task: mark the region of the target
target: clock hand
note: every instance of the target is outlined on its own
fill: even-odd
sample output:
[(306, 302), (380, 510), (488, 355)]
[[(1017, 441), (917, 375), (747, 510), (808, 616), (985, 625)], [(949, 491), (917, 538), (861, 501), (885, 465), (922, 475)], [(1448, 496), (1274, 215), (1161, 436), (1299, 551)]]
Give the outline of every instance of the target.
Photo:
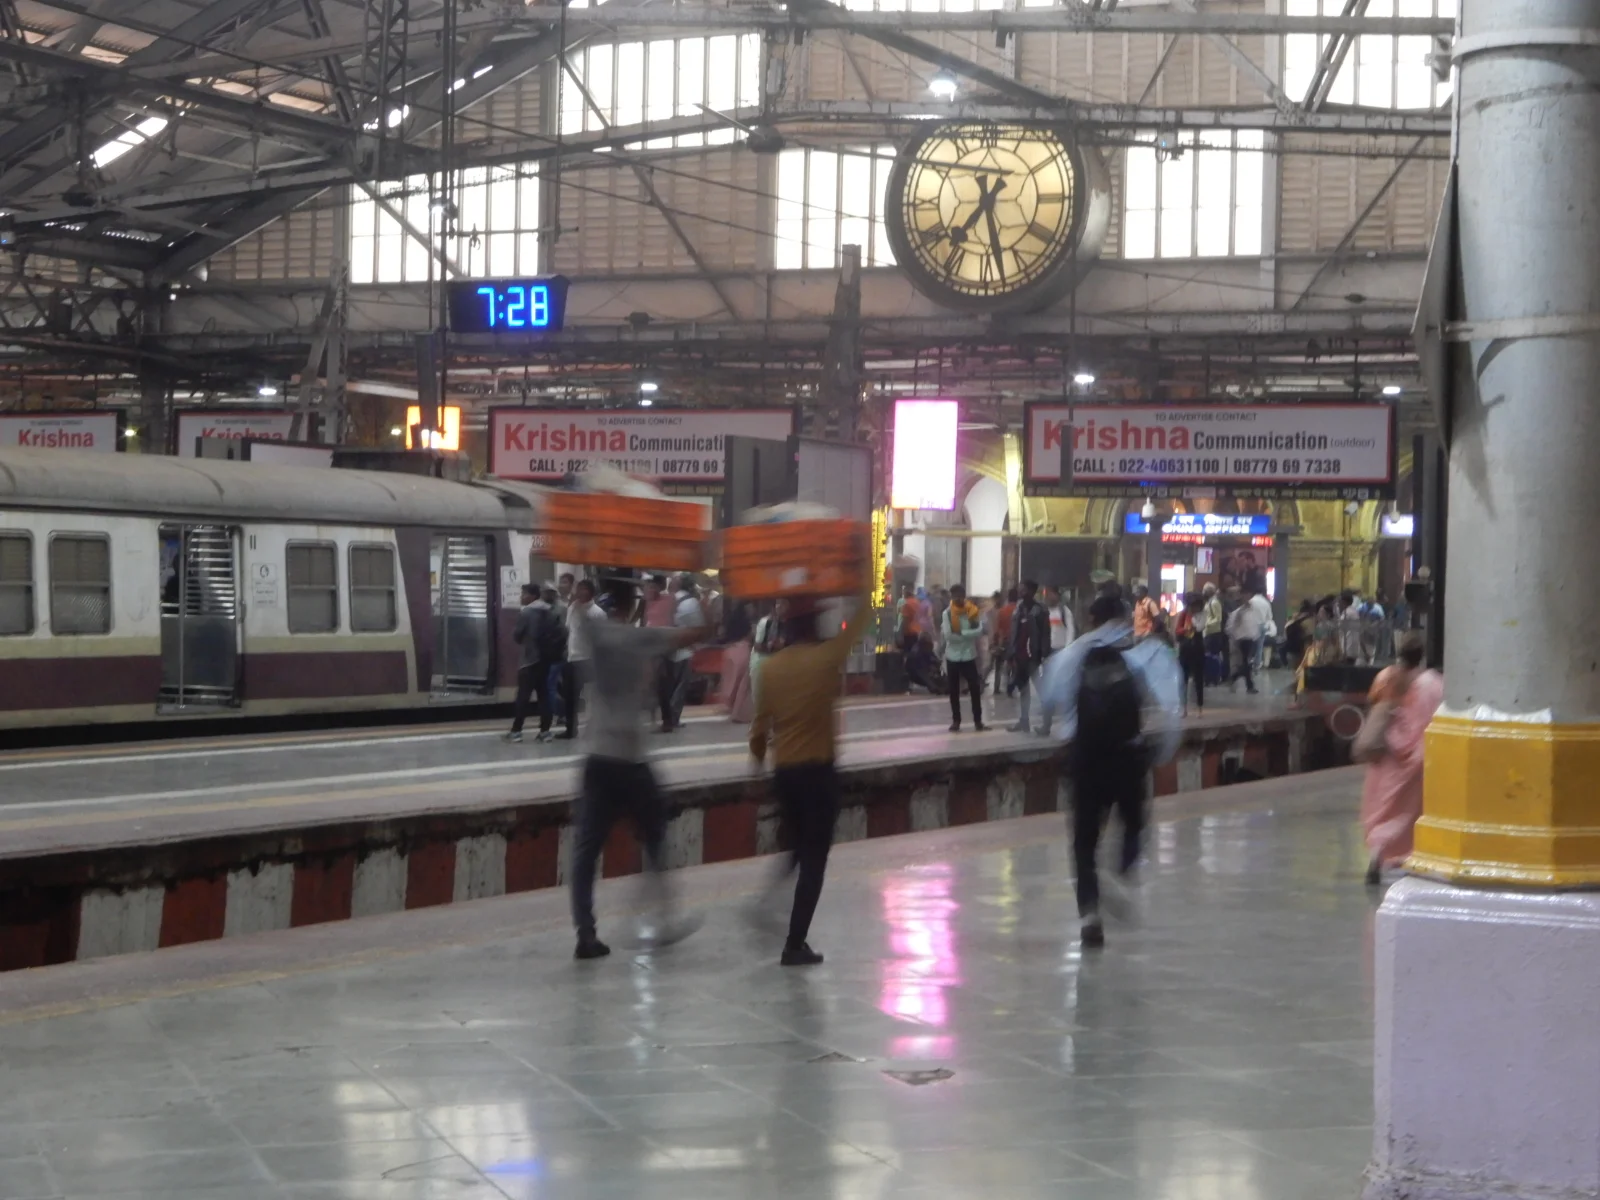
[(980, 188), (980, 198), (971, 214), (962, 225), (957, 227), (962, 234), (970, 233), (978, 221), (984, 214), (986, 205), (989, 199), (987, 184), (988, 176), (982, 174), (978, 177)]
[(989, 233), (991, 252), (999, 273), (1000, 281), (1003, 285), (1007, 280), (1004, 262), (1004, 250), (1000, 244), (999, 232), (992, 203), (986, 213), (987, 225)]

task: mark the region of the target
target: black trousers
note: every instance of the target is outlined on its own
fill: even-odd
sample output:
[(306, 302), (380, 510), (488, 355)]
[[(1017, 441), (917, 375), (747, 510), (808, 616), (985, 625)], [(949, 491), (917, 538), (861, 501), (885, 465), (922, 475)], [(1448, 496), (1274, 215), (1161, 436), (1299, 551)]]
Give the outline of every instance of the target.
[(580, 936), (595, 934), (593, 899), (596, 866), (615, 820), (623, 814), (631, 815), (648, 870), (659, 873), (662, 869), (662, 852), (666, 826), (665, 807), (650, 764), (593, 756), (585, 761), (577, 818), (577, 832), (571, 878), (571, 906), (574, 924)]
[(552, 723), (552, 715), (550, 689), (550, 670), (548, 664), (538, 663), (520, 666), (511, 732), (518, 733), (522, 731), (529, 708), (530, 700), (534, 700), (540, 724), (540, 733), (548, 732)]
[(839, 785), (834, 765), (830, 763), (808, 763), (775, 769), (774, 777), (784, 838), (789, 848), (788, 870), (798, 871), (788, 936), (791, 946), (806, 941), (821, 893), (839, 805)]
[(566, 732), (569, 737), (576, 737), (578, 728), (578, 709), (583, 682), (583, 671), (584, 663), (568, 661), (561, 664), (561, 685), (565, 714), (565, 724)]
[(688, 660), (678, 661), (668, 657), (662, 659), (659, 666), (658, 683), (658, 701), (663, 727), (671, 729), (677, 728), (681, 722), (690, 664)]
[(982, 699), (984, 686), (975, 661), (947, 662), (947, 675), (953, 724), (959, 725), (961, 721), (960, 696), (962, 683), (966, 684), (969, 694), (974, 726), (982, 725)]
[(999, 697), (1006, 688), (1006, 673), (1008, 669), (1008, 656), (1004, 650), (995, 650), (992, 654), (992, 664), (994, 675), (994, 696)]
[(1239, 638), (1236, 643), (1240, 659), (1239, 669), (1231, 673), (1229, 682), (1231, 683), (1242, 677), (1245, 681), (1248, 691), (1255, 692), (1254, 675), (1255, 661), (1258, 645), (1257, 639)]
[(1138, 858), (1146, 819), (1145, 780), (1148, 760), (1143, 747), (1131, 746), (1073, 756), (1070, 772), (1073, 788), (1073, 843), (1076, 873), (1076, 896), (1081, 917), (1098, 912), (1100, 893), (1097, 860), (1099, 842), (1111, 812), (1119, 813), (1123, 828), (1118, 874), (1126, 874)]
[(1178, 649), (1178, 657), (1184, 680), (1186, 704), (1189, 685), (1193, 683), (1197, 707), (1203, 708), (1204, 700), (1206, 651), (1202, 639), (1196, 636), (1182, 640)]

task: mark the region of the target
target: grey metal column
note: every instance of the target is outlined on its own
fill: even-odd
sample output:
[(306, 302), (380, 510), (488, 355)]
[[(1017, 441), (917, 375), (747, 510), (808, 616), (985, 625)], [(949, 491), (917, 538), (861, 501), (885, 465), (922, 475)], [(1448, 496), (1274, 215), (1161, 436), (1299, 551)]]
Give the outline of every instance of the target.
[[(1573, 669), (1573, 649), (1593, 643), (1593, 600), (1600, 591), (1600, 554), (1594, 553), (1594, 513), (1600, 510), (1600, 409), (1594, 388), (1600, 374), (1600, 12), (1595, 0), (1473, 0), (1463, 6), (1462, 37), (1458, 45), (1460, 242), (1466, 318), (1481, 333), (1470, 345), (1477, 381), (1460, 380), (1451, 404), (1448, 539), (1452, 559), (1473, 566), (1470, 584), (1452, 589), (1446, 616), (1447, 702), (1453, 709), (1484, 705), (1512, 714), (1552, 709), (1555, 721), (1600, 720), (1600, 672)], [(1517, 636), (1489, 636), (1515, 614), (1525, 614)]]
[(1291, 535), (1280, 528), (1275, 532), (1273, 547), (1273, 565), (1275, 573), (1275, 597), (1273, 603), (1274, 618), (1281, 634), (1287, 629), (1288, 622), (1298, 607), (1291, 588)]
[(1151, 595), (1159, 600), (1162, 586), (1161, 573), (1164, 550), (1162, 539), (1162, 528), (1167, 518), (1166, 513), (1158, 508), (1156, 516), (1151, 519), (1145, 542), (1146, 579)]

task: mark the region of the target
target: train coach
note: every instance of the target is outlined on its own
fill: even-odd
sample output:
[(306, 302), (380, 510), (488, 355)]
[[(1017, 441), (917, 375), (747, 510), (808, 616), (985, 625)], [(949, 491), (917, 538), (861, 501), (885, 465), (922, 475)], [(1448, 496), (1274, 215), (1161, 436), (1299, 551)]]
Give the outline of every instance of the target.
[(199, 716), (240, 718), (413, 709), (508, 700), (513, 694), (519, 652), (510, 635), (529, 561), (536, 488), (496, 481), (468, 484), (395, 473), (289, 467), (213, 460), (0, 449), (0, 731), (46, 726), (122, 724)]

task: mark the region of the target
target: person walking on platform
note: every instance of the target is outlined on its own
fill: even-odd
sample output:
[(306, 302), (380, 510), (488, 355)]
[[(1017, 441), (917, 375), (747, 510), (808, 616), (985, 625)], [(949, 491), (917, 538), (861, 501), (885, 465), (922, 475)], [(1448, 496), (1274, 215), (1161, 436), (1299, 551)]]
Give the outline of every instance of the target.
[(664, 802), (644, 748), (645, 689), (651, 666), (673, 651), (704, 639), (711, 632), (705, 628), (638, 627), (630, 623), (637, 599), (633, 581), (614, 581), (608, 586), (609, 614), (604, 620), (592, 616), (598, 606), (574, 607), (572, 617), (591, 670), (592, 688), (571, 878), (571, 909), (577, 936), (575, 958), (594, 960), (611, 952), (598, 936), (593, 907), (593, 891), (597, 863), (614, 821), (625, 813), (632, 818), (659, 903), (656, 944), (665, 945), (686, 935), (690, 927), (675, 917), (671, 890), (662, 874), (666, 815)]
[(1014, 670), (1014, 679), (1020, 699), (1019, 721), (1011, 727), (1011, 732), (1032, 732), (1030, 684), (1050, 653), (1051, 639), (1049, 615), (1038, 599), (1038, 584), (1032, 580), (1022, 582), (1021, 598), (1014, 613), (1011, 652)]
[(1242, 678), (1249, 694), (1257, 694), (1254, 676), (1258, 648), (1271, 618), (1270, 603), (1252, 588), (1250, 596), (1234, 610), (1228, 621), (1227, 632), (1237, 648), (1238, 666), (1229, 679), (1230, 687)]
[(1007, 591), (1004, 603), (999, 605), (995, 618), (992, 659), (994, 667), (994, 695), (997, 699), (1004, 692), (1008, 696), (1014, 694), (1015, 686), (1010, 676), (1010, 657), (1014, 616), (1018, 601), (1018, 590), (1013, 586)]
[(1212, 682), (1221, 683), (1226, 678), (1229, 658), (1229, 650), (1225, 622), (1226, 615), (1223, 601), (1215, 584), (1207, 583), (1203, 589), (1204, 602), (1201, 627), (1205, 652), (1210, 663), (1216, 664)]
[(1366, 883), (1380, 885), (1384, 869), (1399, 866), (1412, 852), (1415, 826), (1423, 811), (1424, 732), (1444, 700), (1443, 676), (1423, 665), (1427, 640), (1420, 631), (1408, 631), (1400, 640), (1397, 663), (1381, 670), (1369, 691), (1370, 711), (1353, 747), (1354, 757), (1367, 763), (1362, 800), (1361, 817), (1370, 858)]
[(566, 611), (567, 643), (566, 660), (562, 666), (562, 688), (565, 698), (565, 731), (562, 736), (567, 740), (576, 739), (578, 727), (578, 708), (590, 665), (586, 626), (575, 618), (580, 611), (592, 621), (605, 619), (606, 613), (596, 602), (595, 584), (586, 578), (575, 584)]
[(974, 731), (985, 732), (982, 716), (983, 682), (977, 666), (977, 648), (981, 630), (981, 616), (976, 606), (968, 603), (963, 585), (953, 585), (950, 591), (950, 603), (943, 617), (943, 633), (952, 719), (950, 730), (953, 734), (961, 730), (961, 687), (964, 682), (970, 695)]
[[(693, 650), (693, 642), (678, 646), (662, 659), (658, 702), (661, 713), (661, 733), (672, 733), (680, 728)], [(674, 582), (671, 626), (679, 629), (707, 627), (709, 623), (704, 610), (694, 591), (689, 576), (679, 576)]]
[(786, 941), (780, 962), (787, 967), (821, 964), (823, 957), (809, 946), (807, 938), (823, 885), (840, 800), (836, 770), (835, 702), (840, 690), (840, 675), (850, 654), (861, 639), (857, 623), (866, 619), (872, 592), (862, 593), (837, 634), (825, 641), (820, 636), (815, 605), (796, 600), (791, 607), (787, 646), (764, 662), (749, 739), (750, 752), (759, 763), (765, 760), (770, 745), (774, 761), (774, 786), (790, 851), (788, 869), (798, 871)]
[(553, 716), (550, 692), (551, 668), (556, 659), (552, 656), (561, 631), (560, 623), (549, 604), (543, 599), (539, 588), (530, 584), (521, 588), (522, 606), (513, 628), (513, 639), (522, 647), (512, 725), (504, 737), (507, 742), (519, 743), (531, 700), (535, 700), (540, 723), (538, 741), (550, 742)]
[(1189, 688), (1193, 683), (1197, 714), (1203, 715), (1205, 679), (1205, 650), (1200, 628), (1203, 618), (1203, 601), (1200, 593), (1190, 592), (1184, 595), (1184, 607), (1177, 617), (1174, 628), (1174, 635), (1179, 664), (1182, 672), (1184, 688), (1181, 714), (1187, 717)]
[[(1117, 916), (1131, 910), (1130, 893), (1146, 820), (1146, 775), (1151, 768), (1175, 754), (1181, 735), (1182, 677), (1173, 651), (1158, 638), (1135, 639), (1126, 606), (1119, 596), (1101, 595), (1090, 606), (1090, 631), (1049, 662), (1040, 690), (1055, 710), (1060, 738), (1070, 743), (1068, 769), (1073, 795), (1072, 832), (1082, 944), (1089, 949), (1105, 945), (1101, 900)], [(1117, 871), (1102, 884), (1097, 863), (1098, 845), (1111, 812), (1119, 813), (1123, 828)], [(1155, 728), (1144, 728), (1145, 707), (1157, 708), (1164, 718)]]

